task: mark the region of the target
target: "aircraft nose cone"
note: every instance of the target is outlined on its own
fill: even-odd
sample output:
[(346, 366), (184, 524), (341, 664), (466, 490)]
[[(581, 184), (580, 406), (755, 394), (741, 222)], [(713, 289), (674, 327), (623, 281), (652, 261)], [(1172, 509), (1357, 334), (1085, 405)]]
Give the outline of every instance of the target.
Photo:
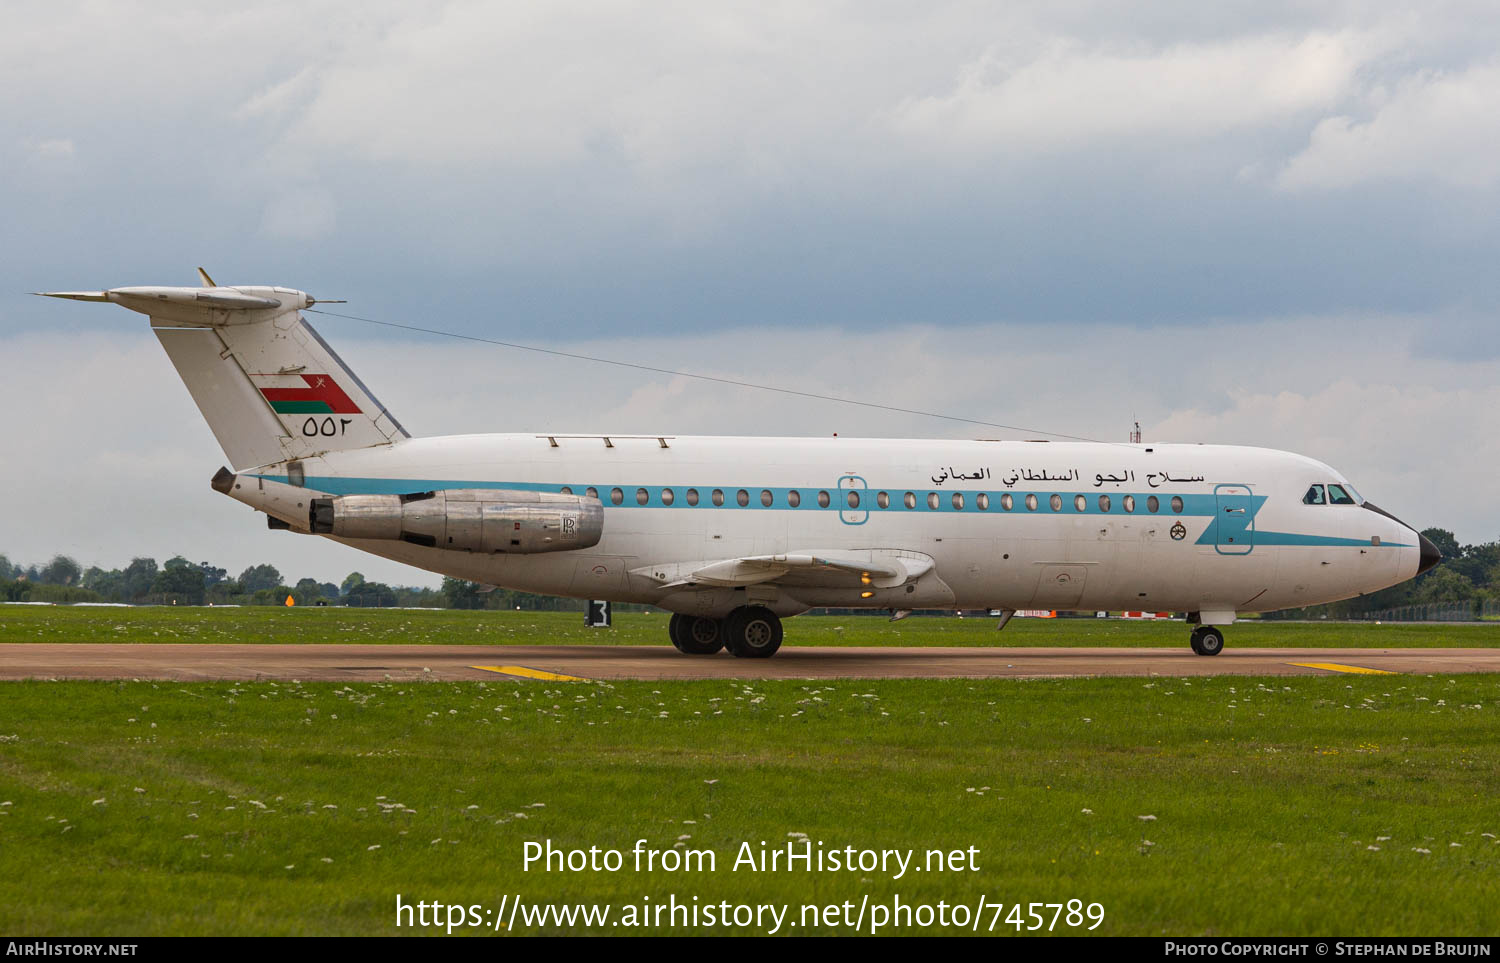
[(1418, 574), (1425, 572), (1437, 565), (1442, 559), (1442, 554), (1435, 544), (1427, 538), (1419, 534), (1420, 557), (1419, 562)]

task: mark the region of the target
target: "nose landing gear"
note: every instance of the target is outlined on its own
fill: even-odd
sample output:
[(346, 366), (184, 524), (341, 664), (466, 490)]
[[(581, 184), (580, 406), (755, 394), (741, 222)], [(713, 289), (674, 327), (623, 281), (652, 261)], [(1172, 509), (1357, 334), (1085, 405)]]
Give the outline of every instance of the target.
[(1224, 648), (1224, 636), (1221, 630), (1214, 626), (1206, 625), (1196, 626), (1191, 634), (1190, 643), (1193, 653), (1202, 656), (1217, 656)]

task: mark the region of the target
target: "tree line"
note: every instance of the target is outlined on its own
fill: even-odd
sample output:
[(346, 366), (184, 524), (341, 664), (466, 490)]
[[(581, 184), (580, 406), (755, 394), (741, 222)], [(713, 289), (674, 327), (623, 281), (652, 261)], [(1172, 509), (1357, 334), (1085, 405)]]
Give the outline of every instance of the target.
[[(430, 607), (464, 609), (504, 609), (580, 611), (584, 604), (578, 600), (500, 589), (447, 577), (437, 589), (371, 582), (358, 572), (352, 572), (339, 584), (304, 577), (291, 584), (272, 564), (252, 565), (233, 578), (222, 568), (176, 556), (159, 566), (153, 558), (137, 557), (122, 569), (83, 568), (69, 556), (57, 555), (44, 565), (19, 566), (0, 553), (0, 600), (44, 602), (112, 602), (132, 604), (202, 604), (281, 605), (290, 594), (297, 605), (340, 605), (364, 607)], [(1381, 591), (1336, 603), (1271, 614), (1292, 617), (1352, 617), (1402, 606), (1435, 603), (1469, 603), (1500, 602), (1500, 541), (1461, 545), (1451, 531), (1431, 527), (1423, 532), (1443, 553), (1442, 563), (1415, 579)]]
[(24, 602), (153, 604), (160, 605), (284, 605), (289, 595), (297, 606), (336, 605), (366, 607), (497, 608), (540, 610), (581, 610), (582, 604), (573, 600), (498, 589), (486, 592), (482, 585), (446, 577), (440, 589), (371, 582), (356, 570), (337, 584), (308, 577), (292, 582), (271, 564), (250, 565), (234, 578), (224, 568), (175, 556), (159, 566), (154, 558), (136, 557), (124, 568), (104, 569), (95, 565), (86, 569), (67, 555), (57, 555), (44, 565), (14, 565), (6, 555), (0, 554), (0, 601)]

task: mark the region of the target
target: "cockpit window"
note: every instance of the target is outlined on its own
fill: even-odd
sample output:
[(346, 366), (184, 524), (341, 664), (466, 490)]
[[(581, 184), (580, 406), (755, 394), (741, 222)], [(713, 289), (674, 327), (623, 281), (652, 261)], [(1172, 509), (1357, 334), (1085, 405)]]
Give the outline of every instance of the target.
[(1343, 486), (1334, 484), (1327, 485), (1328, 491), (1329, 503), (1337, 505), (1352, 505), (1356, 504), (1355, 499), (1349, 494), (1345, 490)]
[(1303, 499), (1304, 504), (1313, 505), (1319, 505), (1326, 504), (1326, 501), (1323, 486), (1314, 484), (1309, 488)]

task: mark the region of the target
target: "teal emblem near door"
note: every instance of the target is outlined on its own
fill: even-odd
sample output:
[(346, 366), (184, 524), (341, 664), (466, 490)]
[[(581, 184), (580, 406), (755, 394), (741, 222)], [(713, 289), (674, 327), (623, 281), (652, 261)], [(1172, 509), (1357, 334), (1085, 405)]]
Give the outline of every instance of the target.
[(1250, 553), (1254, 546), (1254, 523), (1255, 507), (1249, 486), (1224, 484), (1215, 486), (1215, 495), (1217, 509), (1215, 543), (1217, 553), (1225, 555), (1245, 555)]
[(867, 521), (869, 513), (868, 508), (868, 500), (870, 496), (866, 480), (856, 475), (845, 475), (839, 479), (837, 496), (841, 522), (850, 525), (862, 525)]

